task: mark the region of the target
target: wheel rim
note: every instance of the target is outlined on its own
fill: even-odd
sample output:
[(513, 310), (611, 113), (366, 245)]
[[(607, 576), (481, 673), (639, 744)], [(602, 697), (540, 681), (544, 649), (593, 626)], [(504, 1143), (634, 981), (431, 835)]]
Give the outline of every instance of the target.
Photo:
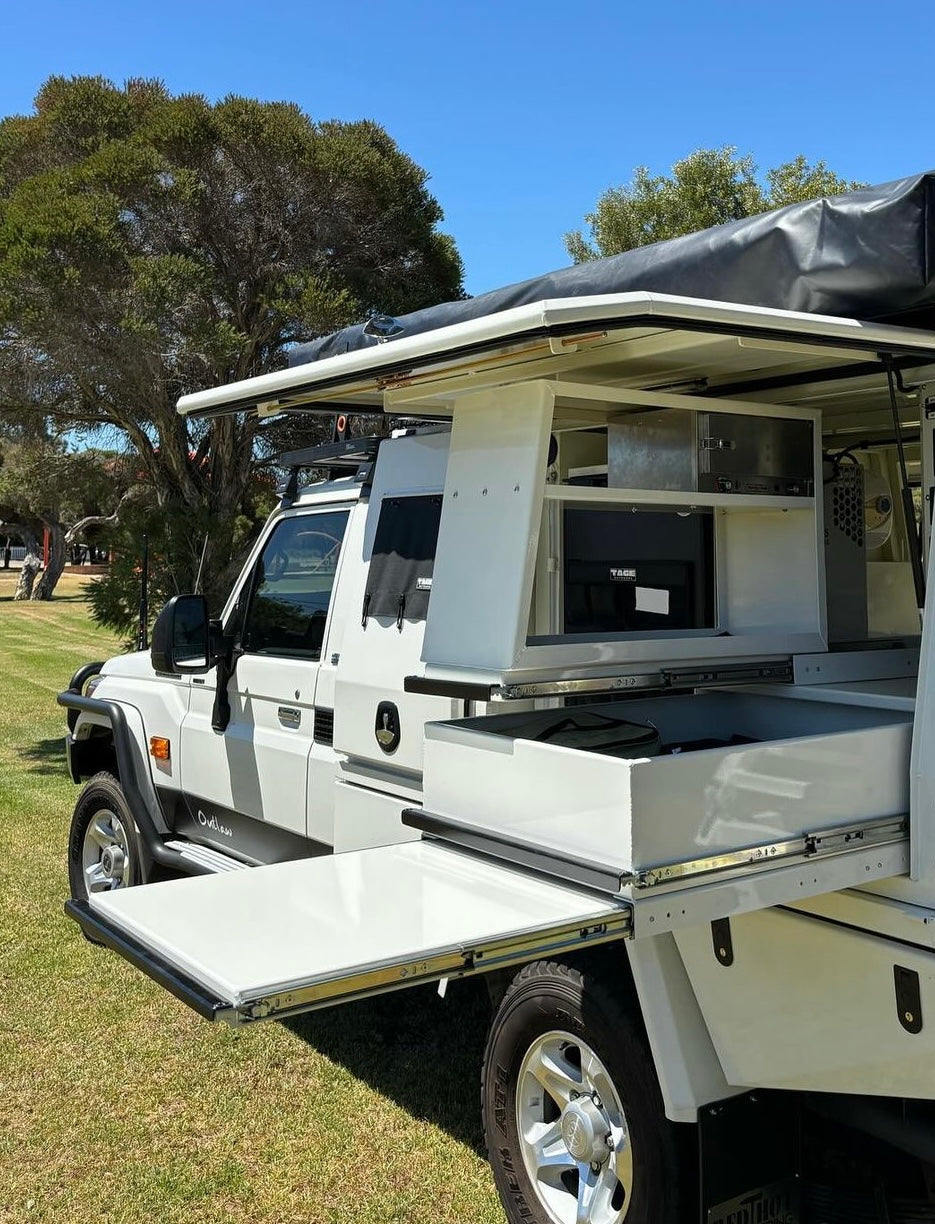
[(554, 1224), (618, 1224), (627, 1217), (633, 1190), (633, 1165), (629, 1129), (618, 1091), (603, 1063), (588, 1044), (570, 1033), (555, 1030), (541, 1035), (526, 1052), (517, 1079), (516, 1112), (517, 1130), (526, 1171), (540, 1201)]
[(83, 840), (82, 855), (82, 871), (88, 893), (102, 892), (130, 886), (134, 883), (134, 869), (126, 829), (118, 816), (108, 809), (102, 808), (94, 812), (88, 823)]

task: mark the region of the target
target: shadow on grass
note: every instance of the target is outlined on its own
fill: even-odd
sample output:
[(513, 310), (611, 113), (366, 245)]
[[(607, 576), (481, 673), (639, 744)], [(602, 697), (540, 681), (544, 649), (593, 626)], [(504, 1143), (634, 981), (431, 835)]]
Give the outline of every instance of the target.
[(67, 769), (64, 738), (64, 733), (58, 737), (33, 742), (20, 749), (21, 759), (31, 773), (38, 773), (43, 775), (67, 777)]
[(288, 1029), (325, 1056), (397, 1103), (414, 1117), (430, 1121), (486, 1159), (480, 1116), (480, 1073), (491, 1009), (483, 981), (450, 982), (445, 1000), (439, 999), (436, 986), (413, 988), (319, 1012), (312, 1012), (283, 1022)]
[(43, 606), (64, 603), (69, 604), (87, 602), (87, 596), (79, 592), (77, 593), (66, 593), (60, 594), (56, 593), (51, 601), (15, 601), (12, 594), (0, 594), (0, 603), (7, 603), (20, 602), (37, 606)]

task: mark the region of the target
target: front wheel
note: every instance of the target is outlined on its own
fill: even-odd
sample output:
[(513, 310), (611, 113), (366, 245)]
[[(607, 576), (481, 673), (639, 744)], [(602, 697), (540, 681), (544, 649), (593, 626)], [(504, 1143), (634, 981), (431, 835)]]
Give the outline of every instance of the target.
[(482, 1104), (488, 1151), (497, 1187), (509, 1220), (516, 1224), (675, 1224), (681, 1217), (679, 1158), (673, 1124), (667, 1122), (655, 1072), (639, 1019), (593, 975), (565, 963), (537, 962), (523, 968), (508, 989), (493, 1020), (487, 1045), (482, 1080)]
[(79, 795), (73, 814), (69, 838), (68, 857), (69, 879), (73, 899), (87, 901), (90, 894), (128, 887), (147, 882), (149, 875), (149, 862), (127, 801), (117, 779), (108, 773), (99, 773), (89, 780)]

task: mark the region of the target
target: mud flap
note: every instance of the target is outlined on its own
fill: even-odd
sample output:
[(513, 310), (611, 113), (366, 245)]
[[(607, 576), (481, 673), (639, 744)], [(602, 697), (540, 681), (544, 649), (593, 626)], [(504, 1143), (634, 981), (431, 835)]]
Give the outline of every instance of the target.
[(701, 1221), (705, 1224), (802, 1224), (801, 1187), (801, 1134), (800, 1111), (795, 1095), (758, 1091), (704, 1107), (700, 1112), (698, 1132), (701, 1187)]

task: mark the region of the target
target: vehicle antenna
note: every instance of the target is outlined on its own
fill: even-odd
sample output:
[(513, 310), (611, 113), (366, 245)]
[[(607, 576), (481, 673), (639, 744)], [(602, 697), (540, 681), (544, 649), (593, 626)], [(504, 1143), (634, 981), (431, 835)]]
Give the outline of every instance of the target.
[(137, 649), (141, 651), (148, 649), (148, 535), (144, 533), (142, 539), (141, 581), (139, 611), (139, 625), (137, 641)]
[(209, 537), (207, 532), (204, 539), (197, 575), (194, 587), (194, 594), (201, 594), (201, 584)]

